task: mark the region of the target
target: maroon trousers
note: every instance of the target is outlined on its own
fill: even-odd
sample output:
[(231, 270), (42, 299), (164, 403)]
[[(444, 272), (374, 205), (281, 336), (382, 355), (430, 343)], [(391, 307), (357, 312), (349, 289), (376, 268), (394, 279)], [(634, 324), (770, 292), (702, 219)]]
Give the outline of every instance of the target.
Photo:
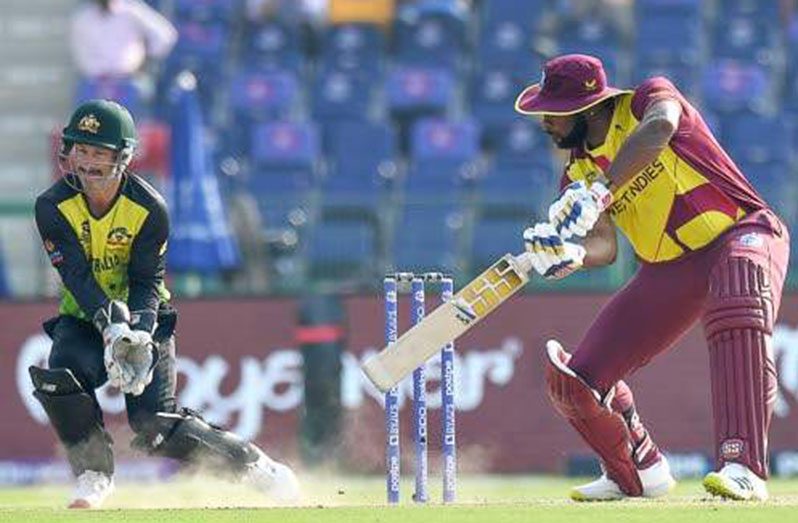
[(785, 227), (768, 211), (760, 211), (736, 226), (706, 248), (672, 262), (657, 264), (643, 264), (632, 280), (605, 305), (575, 351), (569, 366), (589, 384), (603, 394), (625, 377), (670, 347), (699, 319), (703, 322), (710, 352), (713, 412), (715, 420), (716, 454), (719, 466), (728, 461), (742, 462), (762, 477), (767, 477), (767, 435), (776, 387), (776, 377), (770, 337), (778, 310), (789, 257), (789, 236)]

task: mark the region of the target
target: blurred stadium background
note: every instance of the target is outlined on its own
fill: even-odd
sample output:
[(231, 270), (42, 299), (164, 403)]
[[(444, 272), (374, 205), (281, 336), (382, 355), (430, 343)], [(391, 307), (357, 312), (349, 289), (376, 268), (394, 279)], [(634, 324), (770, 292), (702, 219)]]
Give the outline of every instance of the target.
[[(182, 400), (286, 453), (297, 453), (296, 432), (310, 433), (303, 414), (299, 326), (334, 321), (345, 325), (341, 404), (350, 446), (362, 445), (352, 469), (379, 471), (382, 427), (376, 398), (360, 380), (354, 360), (382, 343), (377, 290), (387, 270), (447, 270), (462, 284), (500, 255), (521, 250), (520, 232), (546, 208), (554, 193), (564, 160), (534, 122), (513, 113), (513, 100), (522, 87), (538, 79), (545, 58), (570, 51), (601, 56), (614, 86), (632, 86), (648, 76), (665, 74), (700, 107), (720, 140), (756, 187), (793, 227), (798, 223), (798, 125), (798, 11), (793, 0), (346, 0), (284, 1), (275, 12), (254, 17), (251, 0), (148, 0), (177, 27), (179, 38), (170, 56), (141, 75), (125, 79), (80, 77), (68, 50), (69, 18), (80, 2), (61, 0), (4, 0), (0, 28), (0, 321), (2, 326), (3, 402), (15, 416), (0, 421), (4, 435), (29, 429), (31, 440), (4, 446), (1, 480), (22, 483), (40, 477), (30, 463), (53, 456), (53, 438), (26, 398), (19, 369), (46, 354), (46, 342), (37, 337), (38, 322), (52, 312), (58, 283), (43, 254), (32, 220), (32, 202), (58, 175), (53, 159), (58, 133), (76, 101), (96, 97), (114, 98), (129, 107), (139, 123), (143, 146), (135, 168), (166, 193), (173, 215), (168, 278), (184, 316), (180, 337)], [(461, 345), (461, 404), (465, 470), (591, 472), (596, 464), (581, 459), (584, 449), (543, 402), (536, 356), (518, 360), (521, 349), (536, 350), (547, 334), (575, 343), (606, 294), (621, 285), (636, 268), (632, 252), (625, 246), (615, 266), (572, 276), (556, 286), (532, 282), (528, 294)], [(698, 475), (708, 467), (709, 429), (705, 352), (693, 334), (655, 371), (645, 370), (640, 403), (660, 407), (658, 393), (684, 409), (682, 418), (664, 406), (649, 415), (665, 442), (683, 453), (682, 472)], [(783, 378), (779, 426), (773, 439), (784, 475), (798, 473), (796, 414), (798, 399), (798, 330), (798, 298), (789, 295), (776, 343)], [(530, 448), (522, 457), (493, 448), (480, 425), (537, 437), (497, 437), (496, 442)], [(253, 361), (269, 391), (259, 393), (246, 366)], [(109, 395), (104, 405), (117, 419), (119, 398)], [(183, 167), (187, 149), (193, 151), (194, 170)], [(794, 263), (789, 288), (798, 288)], [(549, 435), (539, 426), (552, 423)]]

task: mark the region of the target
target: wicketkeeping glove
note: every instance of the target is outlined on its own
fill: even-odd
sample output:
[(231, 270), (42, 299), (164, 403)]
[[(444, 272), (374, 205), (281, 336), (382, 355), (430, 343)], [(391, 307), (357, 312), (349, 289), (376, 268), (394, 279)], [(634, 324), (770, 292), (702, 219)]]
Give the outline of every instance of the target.
[(104, 348), (104, 363), (110, 384), (125, 393), (140, 395), (152, 378), (152, 369), (156, 355), (155, 345), (150, 334), (145, 331), (131, 329), (129, 324), (131, 317), (127, 306), (123, 301), (112, 300), (104, 307), (97, 311), (93, 319), (95, 327), (102, 333)]
[(136, 330), (133, 333), (133, 343), (127, 346), (127, 350), (120, 355), (123, 378), (122, 392), (131, 394), (135, 396), (142, 394), (147, 385), (151, 382), (157, 352), (155, 343), (148, 332)]

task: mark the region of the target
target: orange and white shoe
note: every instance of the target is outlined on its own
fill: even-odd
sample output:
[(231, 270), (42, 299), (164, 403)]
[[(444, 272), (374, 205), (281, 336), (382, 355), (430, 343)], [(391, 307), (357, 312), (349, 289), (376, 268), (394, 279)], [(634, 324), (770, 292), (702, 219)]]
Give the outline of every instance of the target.
[(766, 501), (769, 496), (765, 480), (756, 475), (747, 467), (738, 463), (728, 463), (718, 472), (712, 472), (706, 475), (703, 481), (703, 486), (710, 494), (727, 499), (738, 500)]
[(104, 501), (114, 490), (114, 482), (112, 477), (104, 473), (95, 471), (87, 470), (78, 477), (72, 500), (67, 508), (76, 509), (95, 509), (100, 507)]
[[(671, 473), (667, 459), (663, 456), (658, 462), (646, 469), (638, 470), (639, 475), (643, 489), (643, 497), (656, 498), (664, 496), (672, 490), (676, 483)], [(569, 494), (572, 500), (581, 502), (590, 501), (606, 501), (619, 500), (628, 497), (621, 489), (617, 483), (609, 478), (605, 473), (600, 478), (584, 485), (574, 487)]]

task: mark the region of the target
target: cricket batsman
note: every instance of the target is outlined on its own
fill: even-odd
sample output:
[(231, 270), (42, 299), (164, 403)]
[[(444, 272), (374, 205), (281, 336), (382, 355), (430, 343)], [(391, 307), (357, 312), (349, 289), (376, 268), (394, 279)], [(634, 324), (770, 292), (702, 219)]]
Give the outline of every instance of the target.
[(122, 105), (106, 100), (91, 100), (77, 107), (63, 131), (59, 163), (64, 176), (36, 199), (35, 220), (48, 257), (60, 275), (63, 291), (58, 315), (43, 324), (52, 341), (48, 368), (30, 367), (35, 396), (46, 412), (78, 481), (69, 508), (98, 508), (113, 489), (114, 462), (110, 437), (106, 430), (94, 390), (108, 382), (123, 391), (129, 423), (135, 435), (131, 446), (150, 455), (172, 458), (189, 467), (199, 467), (253, 485), (279, 501), (293, 501), (298, 495), (298, 481), (290, 468), (269, 458), (259, 447), (203, 420), (198, 413), (176, 406), (175, 329), (177, 315), (164, 284), (165, 262), (169, 224), (165, 200), (148, 184), (128, 168), (139, 141), (132, 116)]
[[(673, 345), (696, 321), (701, 320), (709, 353), (716, 467), (702, 482), (708, 492), (734, 500), (765, 500), (768, 496), (768, 433), (777, 386), (771, 336), (778, 313), (789, 256), (789, 232), (719, 144), (700, 115), (670, 81), (662, 77), (649, 78), (632, 91), (609, 87), (601, 60), (587, 55), (564, 55), (546, 62), (541, 81), (522, 90), (514, 106), (520, 114), (542, 117), (542, 127), (558, 147), (571, 152), (562, 180), (562, 194), (549, 208), (549, 221), (524, 230), (525, 245), (536, 271), (546, 278), (561, 279), (579, 269), (609, 265), (616, 257), (616, 228), (627, 237), (641, 263), (638, 272), (603, 308), (571, 355), (555, 339), (548, 342), (545, 374), (548, 395), (556, 410), (573, 426), (601, 460), (604, 474), (597, 480), (573, 489), (570, 496), (578, 501), (663, 496), (675, 485), (667, 463), (639, 416), (624, 378)], [(611, 201), (598, 201), (594, 184), (601, 184), (611, 192)]]

